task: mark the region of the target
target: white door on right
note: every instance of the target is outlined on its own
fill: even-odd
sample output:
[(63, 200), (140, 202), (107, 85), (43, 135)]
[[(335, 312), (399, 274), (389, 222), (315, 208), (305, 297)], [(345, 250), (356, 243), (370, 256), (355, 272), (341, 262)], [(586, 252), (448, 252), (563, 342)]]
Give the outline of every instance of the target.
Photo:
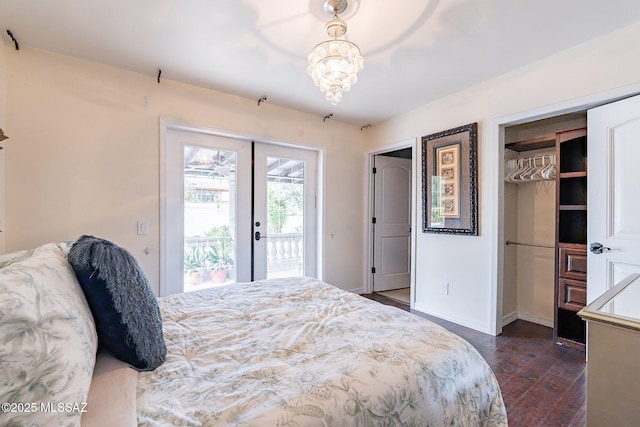
[(640, 95), (588, 110), (588, 201), (587, 234), (588, 242), (587, 269), (588, 273), (587, 290), (587, 303), (591, 302), (630, 274), (636, 272), (640, 272)]

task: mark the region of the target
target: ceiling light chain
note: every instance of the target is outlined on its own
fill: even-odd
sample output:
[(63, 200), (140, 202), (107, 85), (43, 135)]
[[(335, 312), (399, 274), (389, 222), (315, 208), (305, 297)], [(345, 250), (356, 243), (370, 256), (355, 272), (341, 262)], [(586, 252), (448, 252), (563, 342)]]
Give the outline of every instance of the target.
[(347, 30), (347, 24), (337, 16), (347, 8), (347, 0), (325, 0), (324, 7), (327, 12), (333, 13), (334, 18), (325, 24), (325, 32), (334, 39), (325, 41), (317, 45), (308, 56), (308, 64), (307, 72), (313, 79), (316, 86), (326, 94), (326, 99), (334, 105), (338, 104), (342, 99), (344, 92), (348, 92), (358, 80), (357, 73), (363, 69), (364, 62), (360, 50), (357, 45), (346, 40), (339, 40), (338, 37), (343, 36)]

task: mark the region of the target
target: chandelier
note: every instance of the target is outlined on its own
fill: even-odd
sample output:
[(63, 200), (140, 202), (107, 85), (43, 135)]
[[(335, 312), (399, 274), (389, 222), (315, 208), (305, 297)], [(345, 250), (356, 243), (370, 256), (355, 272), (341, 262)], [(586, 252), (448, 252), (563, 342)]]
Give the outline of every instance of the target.
[(347, 0), (325, 0), (324, 10), (333, 15), (333, 19), (327, 22), (325, 26), (325, 32), (334, 39), (323, 42), (314, 47), (308, 58), (307, 72), (312, 77), (315, 84), (320, 90), (326, 94), (326, 99), (334, 105), (338, 104), (342, 99), (344, 92), (348, 92), (357, 81), (357, 73), (363, 69), (363, 60), (360, 50), (357, 45), (348, 41), (337, 39), (347, 32), (347, 23), (338, 18), (338, 14), (347, 9)]

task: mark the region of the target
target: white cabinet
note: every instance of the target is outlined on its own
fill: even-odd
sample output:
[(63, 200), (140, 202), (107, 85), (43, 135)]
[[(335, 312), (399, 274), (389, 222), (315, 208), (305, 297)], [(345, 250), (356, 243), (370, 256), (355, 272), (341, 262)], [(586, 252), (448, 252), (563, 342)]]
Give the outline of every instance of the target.
[(640, 426), (640, 406), (637, 401), (640, 393), (640, 274), (633, 274), (577, 313), (588, 323), (587, 356), (588, 365), (587, 382), (587, 422), (589, 426)]

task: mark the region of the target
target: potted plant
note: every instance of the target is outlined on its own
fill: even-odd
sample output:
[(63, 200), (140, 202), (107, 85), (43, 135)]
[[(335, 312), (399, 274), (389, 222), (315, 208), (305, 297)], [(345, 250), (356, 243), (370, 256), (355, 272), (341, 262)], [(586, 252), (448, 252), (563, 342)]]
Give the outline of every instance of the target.
[(184, 263), (185, 276), (189, 278), (190, 283), (195, 284), (200, 283), (200, 271), (204, 265), (203, 249), (199, 247), (193, 247), (189, 248), (185, 248)]
[(228, 270), (231, 265), (233, 265), (233, 260), (231, 257), (231, 253), (232, 249), (231, 244), (228, 240), (220, 240), (213, 245), (206, 248), (205, 258), (210, 269), (211, 269), (210, 274), (211, 281), (215, 283), (222, 283), (226, 281), (228, 274)]

